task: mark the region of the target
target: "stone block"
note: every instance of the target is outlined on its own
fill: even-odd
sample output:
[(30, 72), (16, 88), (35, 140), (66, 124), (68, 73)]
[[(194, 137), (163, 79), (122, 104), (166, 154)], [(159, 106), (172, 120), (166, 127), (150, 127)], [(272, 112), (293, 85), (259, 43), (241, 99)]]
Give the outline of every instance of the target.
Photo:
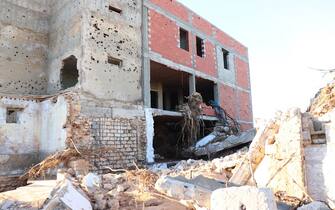
[(155, 187), (158, 191), (171, 197), (181, 200), (195, 200), (200, 205), (209, 209), (210, 205), (210, 200), (212, 192), (217, 189), (225, 187), (225, 183), (213, 179), (209, 179), (202, 176), (199, 176), (195, 178), (190, 180), (183, 177), (175, 177), (163, 176), (156, 182)]
[(92, 207), (90, 201), (85, 197), (83, 192), (80, 192), (80, 190), (75, 188), (69, 180), (65, 179), (64, 181), (59, 184), (51, 194), (50, 198), (46, 202), (43, 208), (43, 210), (65, 209), (76, 210), (80, 209), (81, 210), (92, 210)]
[(213, 192), (211, 198), (211, 210), (239, 210), (243, 209), (252, 210), (277, 210), (277, 208), (274, 196), (271, 190), (266, 188), (258, 188), (246, 186), (241, 187), (232, 187), (223, 189), (219, 189)]

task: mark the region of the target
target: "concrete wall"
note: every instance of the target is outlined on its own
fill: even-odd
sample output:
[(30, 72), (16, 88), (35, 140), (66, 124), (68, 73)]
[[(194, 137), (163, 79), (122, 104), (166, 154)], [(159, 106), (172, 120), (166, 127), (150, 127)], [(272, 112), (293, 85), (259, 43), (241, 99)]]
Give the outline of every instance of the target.
[(282, 191), (286, 193), (286, 195), (295, 197), (301, 199), (305, 196), (303, 188), (305, 185), (304, 160), (304, 156), (302, 130), (302, 116), (299, 109), (292, 109), (280, 115), (280, 118), (276, 119), (280, 126), (278, 132), (274, 136), (274, 138), (267, 139), (265, 143), (265, 155), (255, 171), (254, 176), (258, 187), (266, 187), (271, 189), (274, 193)]
[[(40, 147), (39, 143), (40, 131), (39, 105), (37, 101), (31, 100), (25, 100), (10, 98), (0, 98), (0, 146), (0, 175), (11, 175), (20, 174), (28, 167), (37, 162), (38, 162), (39, 158), (38, 152)], [(15, 124), (6, 124), (6, 108), (19, 108), (23, 110), (18, 113), (18, 122)]]
[[(67, 108), (67, 102), (63, 96), (60, 96), (55, 98), (49, 99), (42, 102), (33, 99), (7, 98), (4, 97), (0, 99), (0, 168), (0, 175), (20, 175), (28, 168), (37, 163), (46, 156), (60, 150), (64, 149), (67, 136), (67, 131), (65, 127), (67, 120), (68, 111)], [(17, 123), (6, 123), (7, 108), (14, 108), (19, 110), (17, 116)]]
[(46, 92), (47, 76), (45, 71), (46, 63), (48, 40), (47, 6), (42, 2), (38, 6), (35, 1), (31, 4), (26, 1), (12, 1), (2, 0), (0, 3), (0, 92), (4, 93), (19, 94), (45, 94)]
[(318, 120), (325, 122), (329, 122), (325, 124), (326, 138), (326, 144), (316, 145), (311, 144), (307, 145), (304, 149), (305, 155), (305, 162), (306, 180), (307, 190), (309, 194), (313, 199), (327, 202), (331, 208), (335, 208), (335, 184), (334, 180), (335, 174), (333, 167), (335, 156), (335, 111), (327, 114)]
[[(83, 59), (83, 66), (81, 83), (83, 92), (91, 98), (118, 102), (122, 104), (142, 104), (141, 69), (142, 69), (141, 50), (141, 12), (142, 6), (141, 1), (137, 0), (114, 0), (104, 1), (100, 0), (98, 1), (91, 1), (87, 5), (84, 18), (83, 50), (84, 54)], [(122, 65), (115, 65), (108, 62), (108, 57), (112, 57), (121, 60)], [(109, 10), (109, 6), (116, 7), (122, 10), (121, 14)]]
[(78, 59), (77, 63), (77, 67), (79, 71), (79, 81), (81, 77), (82, 47), (81, 49), (82, 38), (82, 29), (83, 22), (82, 18), (83, 14), (83, 1), (71, 0), (64, 0), (60, 1), (50, 1), (49, 34), (49, 40), (48, 69), (49, 82), (48, 83), (48, 89), (49, 93), (55, 93), (61, 89), (60, 80), (60, 71), (63, 66), (63, 60), (72, 55), (73, 55)]
[(40, 123), (40, 141), (39, 146), (40, 159), (42, 159), (46, 156), (65, 149), (66, 145), (67, 134), (66, 125), (68, 118), (68, 103), (64, 96), (60, 96), (55, 98), (44, 101), (40, 103), (40, 118), (41, 116)]

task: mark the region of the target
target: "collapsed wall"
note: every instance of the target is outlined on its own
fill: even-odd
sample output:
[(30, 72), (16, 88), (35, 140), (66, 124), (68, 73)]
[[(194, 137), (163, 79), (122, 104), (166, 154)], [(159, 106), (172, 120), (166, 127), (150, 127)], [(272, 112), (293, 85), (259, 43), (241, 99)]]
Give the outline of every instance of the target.
[(241, 163), (236, 169), (232, 177), (229, 181), (235, 184), (243, 185), (247, 184), (271, 188), (275, 195), (282, 198), (283, 196), (292, 199), (326, 202), (331, 208), (335, 208), (335, 192), (333, 164), (335, 148), (334, 144), (335, 112), (334, 107), (329, 100), (320, 100), (320, 94), (312, 103), (312, 107), (309, 112), (303, 113), (298, 109), (293, 109), (287, 112), (279, 114), (276, 118), (265, 125), (258, 132), (250, 147), (248, 154), (248, 158)]
[[(134, 162), (145, 162), (146, 140), (141, 78), (142, 74), (142, 42), (141, 35), (142, 1), (134, 0), (121, 1), (117, 0), (80, 1), (72, 0), (57, 1), (53, 0), (33, 1), (22, 0), (12, 1), (2, 0), (0, 4), (0, 46), (1, 50), (0, 55), (0, 92), (7, 94), (25, 94), (25, 97), (18, 96), (2, 99), (0, 106), (3, 108), (0, 137), (2, 145), (0, 149), (2, 175), (21, 174), (30, 166), (52, 153), (63, 149), (68, 146), (77, 145), (79, 149), (90, 149), (92, 154), (90, 159), (93, 170), (101, 172), (107, 167), (120, 168), (132, 166)], [(5, 121), (8, 109), (13, 109), (17, 114), (18, 123), (10, 123)], [(52, 96), (41, 97), (28, 96), (32, 94), (36, 95), (55, 94)], [(14, 143), (21, 142), (21, 146)]]
[(66, 134), (66, 128), (63, 126), (66, 125), (68, 104), (64, 96), (58, 96), (54, 98), (47, 98), (42, 101), (33, 97), (29, 98), (20, 97), (1, 97), (0, 102), (0, 141), (1, 145), (0, 150), (0, 176), (15, 176), (22, 175), (28, 168), (42, 160), (46, 156), (65, 148)]
[(144, 162), (146, 146), (145, 121), (143, 106), (142, 87), (141, 81), (142, 75), (142, 52), (141, 29), (141, 17), (142, 5), (141, 1), (133, 0), (122, 1), (112, 0), (106, 1), (101, 0), (86, 2), (84, 7), (83, 18), (83, 32), (82, 36), (83, 40), (83, 55), (81, 65), (80, 83), (81, 89), (80, 99), (81, 109), (80, 113), (81, 117), (87, 119), (90, 124), (90, 141), (95, 148), (99, 148), (103, 147), (110, 148), (110, 152), (98, 152), (92, 158), (93, 165), (95, 170), (102, 172), (106, 166), (117, 168), (125, 168), (133, 166), (133, 162)]

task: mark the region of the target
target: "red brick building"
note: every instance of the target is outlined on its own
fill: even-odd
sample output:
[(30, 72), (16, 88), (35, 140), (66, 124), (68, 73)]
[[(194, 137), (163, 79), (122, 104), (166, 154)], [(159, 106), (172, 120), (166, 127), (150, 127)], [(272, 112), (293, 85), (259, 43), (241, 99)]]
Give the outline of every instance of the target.
[[(232, 116), (239, 122), (244, 130), (253, 127), (253, 119), (251, 98), (250, 75), (248, 57), (248, 49), (236, 40), (189, 9), (177, 1), (173, 0), (144, 0), (143, 18), (144, 30), (143, 34), (144, 54), (144, 69), (150, 69), (143, 78), (150, 78), (150, 95), (144, 92), (144, 99), (145, 105), (165, 111), (160, 111), (158, 115), (173, 115), (171, 111), (177, 111), (176, 106), (180, 104), (184, 101), (184, 97), (195, 90), (203, 95), (204, 102), (208, 103), (209, 100), (215, 100)], [(205, 115), (212, 115), (212, 112), (206, 110)]]

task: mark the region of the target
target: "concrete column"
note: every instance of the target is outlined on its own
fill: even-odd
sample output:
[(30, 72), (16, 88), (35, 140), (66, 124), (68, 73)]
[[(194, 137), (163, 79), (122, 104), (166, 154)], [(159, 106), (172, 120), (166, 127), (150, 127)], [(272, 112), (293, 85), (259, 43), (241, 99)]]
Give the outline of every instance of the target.
[(194, 75), (190, 75), (189, 78), (189, 95), (193, 94), (192, 93), (196, 92), (196, 84), (195, 75), (193, 74)]
[(220, 104), (220, 89), (219, 84), (215, 83), (217, 84), (214, 84), (214, 100)]
[(171, 108), (170, 93), (169, 91), (165, 91), (164, 93), (163, 91), (163, 96), (165, 99), (165, 105), (166, 107), (165, 108), (166, 110), (170, 110)]
[(150, 108), (151, 106), (151, 96), (150, 75), (150, 59), (146, 57), (144, 57), (143, 64), (143, 93), (144, 105), (146, 108)]
[(151, 106), (151, 98), (150, 89), (151, 91), (150, 82), (150, 63), (149, 52), (148, 25), (148, 8), (143, 6), (142, 17), (142, 56), (143, 62), (142, 60), (143, 67), (142, 65), (143, 71), (142, 75), (143, 97), (143, 102), (145, 107), (150, 108)]

